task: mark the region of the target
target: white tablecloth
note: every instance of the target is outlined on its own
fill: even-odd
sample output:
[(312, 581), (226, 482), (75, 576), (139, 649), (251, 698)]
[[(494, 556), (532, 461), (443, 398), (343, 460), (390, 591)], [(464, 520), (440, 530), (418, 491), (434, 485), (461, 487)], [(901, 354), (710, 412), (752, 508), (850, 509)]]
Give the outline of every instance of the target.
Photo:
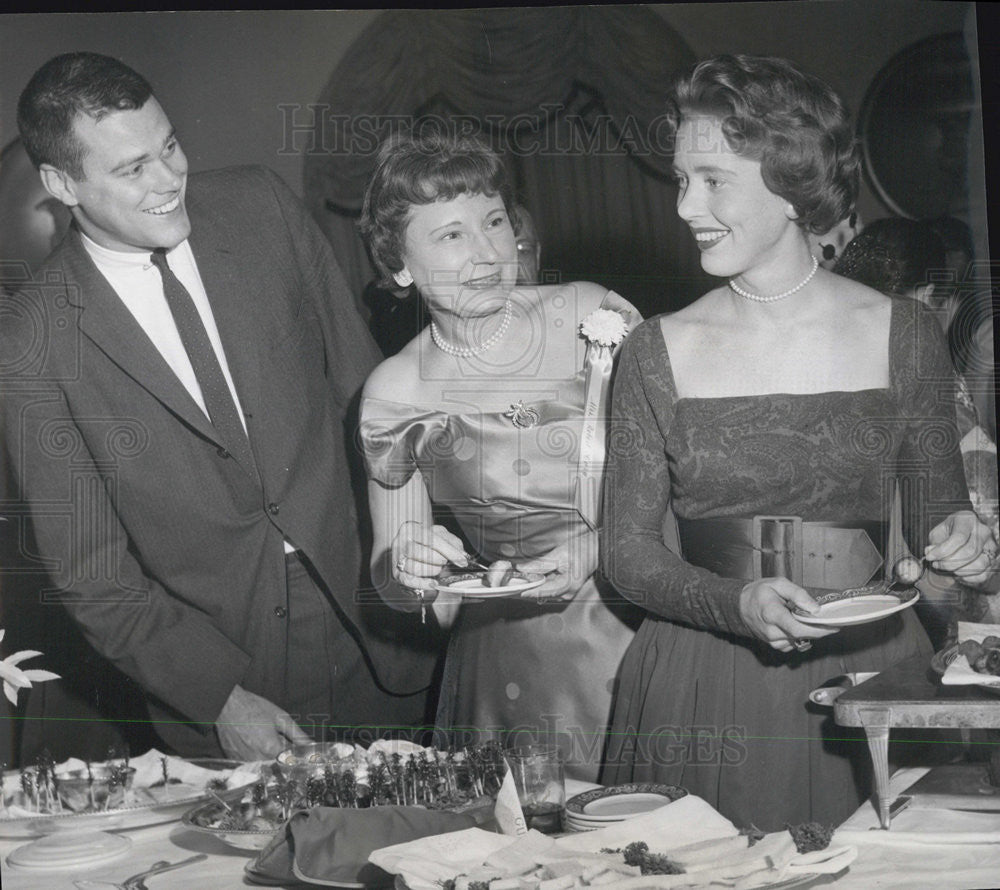
[[(814, 886), (842, 890), (889, 890), (963, 890), (1000, 885), (1000, 814), (977, 814), (982, 842), (967, 844), (946, 843), (947, 838), (919, 830), (949, 825), (950, 811), (906, 810), (893, 822), (896, 832), (868, 831), (878, 825), (876, 810), (867, 803), (843, 826), (844, 842), (857, 843), (859, 856), (846, 872), (833, 881), (827, 876)], [(150, 890), (189, 890), (195, 888), (230, 890), (248, 887), (242, 874), (249, 855), (232, 849), (214, 838), (183, 827), (179, 822), (126, 831), (133, 844), (127, 856), (110, 864), (79, 872), (24, 872), (9, 865), (6, 857), (26, 840), (0, 839), (0, 881), (4, 890), (74, 890), (73, 878), (120, 881), (159, 860), (178, 861), (200, 851), (209, 854), (206, 860), (149, 879)], [(894, 776), (891, 785), (894, 796), (925, 774), (926, 770), (904, 770)]]
[(0, 882), (4, 890), (75, 890), (73, 880), (79, 878), (122, 882), (126, 878), (149, 868), (154, 862), (162, 860), (176, 862), (197, 853), (207, 853), (208, 858), (177, 870), (156, 875), (148, 879), (149, 890), (229, 890), (248, 886), (243, 877), (243, 869), (251, 854), (233, 849), (215, 838), (186, 828), (179, 821), (122, 832), (133, 842), (127, 856), (105, 865), (75, 872), (49, 871), (29, 872), (12, 867), (6, 859), (13, 850), (30, 841), (0, 838)]

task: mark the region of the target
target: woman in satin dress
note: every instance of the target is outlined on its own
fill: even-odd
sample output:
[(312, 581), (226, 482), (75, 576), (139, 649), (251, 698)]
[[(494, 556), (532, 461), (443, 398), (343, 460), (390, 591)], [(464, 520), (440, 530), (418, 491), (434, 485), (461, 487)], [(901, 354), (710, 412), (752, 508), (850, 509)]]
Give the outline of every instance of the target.
[[(381, 596), (395, 608), (424, 611), (425, 619), (452, 625), (436, 722), (446, 744), (461, 745), (493, 738), (508, 746), (553, 742), (561, 747), (568, 776), (595, 781), (601, 762), (620, 660), (633, 635), (638, 613), (596, 577), (606, 409), (615, 352), (640, 315), (622, 297), (592, 283), (517, 286), (518, 262), (511, 191), (499, 156), (475, 139), (430, 133), (396, 138), (384, 145), (365, 199), (360, 226), (381, 273), (397, 287), (416, 286), (428, 308), (430, 324), (402, 351), (380, 365), (366, 382), (361, 409), (361, 438), (366, 458), (374, 541), (372, 573)], [(445, 579), (470, 567), (472, 558), (482, 566), (512, 566), (520, 575), (540, 574), (541, 586), (497, 597), (485, 585), (463, 599), (447, 589)]]
[[(867, 748), (860, 737), (834, 725), (829, 712), (808, 702), (809, 691), (846, 672), (882, 670), (909, 656), (931, 659), (928, 638), (909, 607), (874, 622), (841, 628), (809, 622), (822, 593), (862, 587), (893, 562), (891, 520), (897, 491), (909, 551), (930, 564), (922, 583), (946, 583), (948, 575), (979, 584), (990, 575), (997, 549), (991, 533), (969, 508), (954, 410), (952, 370), (940, 328), (921, 318), (917, 303), (893, 298), (818, 268), (807, 239), (848, 215), (857, 193), (859, 163), (849, 118), (839, 98), (824, 84), (781, 59), (726, 55), (701, 63), (681, 77), (671, 98), (679, 215), (691, 227), (705, 271), (725, 281), (679, 312), (648, 320), (631, 334), (623, 349), (615, 382), (602, 543), (602, 569), (622, 594), (647, 609), (645, 619), (624, 661), (604, 781), (610, 783), (653, 781), (683, 785), (737, 824), (769, 830), (811, 820), (836, 825), (857, 808), (866, 793)], [(666, 511), (676, 516), (676, 541), (663, 534)]]

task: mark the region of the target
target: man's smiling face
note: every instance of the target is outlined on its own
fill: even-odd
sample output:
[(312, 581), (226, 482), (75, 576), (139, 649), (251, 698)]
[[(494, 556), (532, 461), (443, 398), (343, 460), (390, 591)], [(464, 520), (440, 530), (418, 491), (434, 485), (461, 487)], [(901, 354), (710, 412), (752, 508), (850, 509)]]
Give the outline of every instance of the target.
[(66, 174), (64, 203), (68, 204), (81, 230), (96, 243), (113, 250), (132, 252), (148, 252), (156, 248), (171, 249), (190, 235), (190, 224), (184, 202), (188, 164), (168, 118), (155, 98), (150, 97), (140, 109), (113, 111), (98, 120), (80, 113), (74, 122), (74, 135), (83, 148), (83, 178), (75, 179)]

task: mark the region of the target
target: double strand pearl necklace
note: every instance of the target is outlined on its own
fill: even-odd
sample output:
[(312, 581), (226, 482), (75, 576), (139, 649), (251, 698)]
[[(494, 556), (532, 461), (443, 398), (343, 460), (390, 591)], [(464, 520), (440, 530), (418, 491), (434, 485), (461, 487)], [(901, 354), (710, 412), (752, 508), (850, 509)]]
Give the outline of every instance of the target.
[(437, 347), (449, 355), (466, 358), (478, 355), (494, 346), (504, 335), (510, 323), (512, 315), (512, 298), (508, 296), (504, 308), (504, 315), (498, 328), (490, 337), (475, 346), (465, 347), (458, 347), (445, 340), (435, 322), (431, 321), (430, 328), (432, 340)]
[(818, 259), (813, 255), (811, 269), (803, 280), (788, 290), (772, 296), (762, 296), (748, 291), (742, 288), (736, 283), (736, 279), (730, 279), (728, 283), (730, 288), (738, 295), (750, 301), (761, 303), (772, 303), (783, 299), (799, 291), (809, 283), (815, 274), (818, 268)]

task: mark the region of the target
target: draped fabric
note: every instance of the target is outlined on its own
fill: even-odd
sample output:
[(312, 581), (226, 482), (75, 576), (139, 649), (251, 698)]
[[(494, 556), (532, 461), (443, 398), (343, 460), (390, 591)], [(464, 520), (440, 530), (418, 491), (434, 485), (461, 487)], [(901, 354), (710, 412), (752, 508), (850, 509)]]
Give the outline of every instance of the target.
[(340, 61), (312, 112), (312, 132), (297, 134), (305, 153), (305, 198), (331, 241), (358, 294), (373, 273), (353, 228), (381, 139), (402, 126), (443, 125), (481, 135), (507, 157), (521, 199), (534, 216), (542, 234), (543, 269), (552, 270), (543, 281), (584, 277), (621, 290), (644, 314), (678, 307), (706, 289), (693, 240), (674, 212), (676, 191), (668, 176), (668, 135), (664, 99), (672, 74), (695, 61), (685, 42), (650, 9), (630, 6), (383, 12)]

